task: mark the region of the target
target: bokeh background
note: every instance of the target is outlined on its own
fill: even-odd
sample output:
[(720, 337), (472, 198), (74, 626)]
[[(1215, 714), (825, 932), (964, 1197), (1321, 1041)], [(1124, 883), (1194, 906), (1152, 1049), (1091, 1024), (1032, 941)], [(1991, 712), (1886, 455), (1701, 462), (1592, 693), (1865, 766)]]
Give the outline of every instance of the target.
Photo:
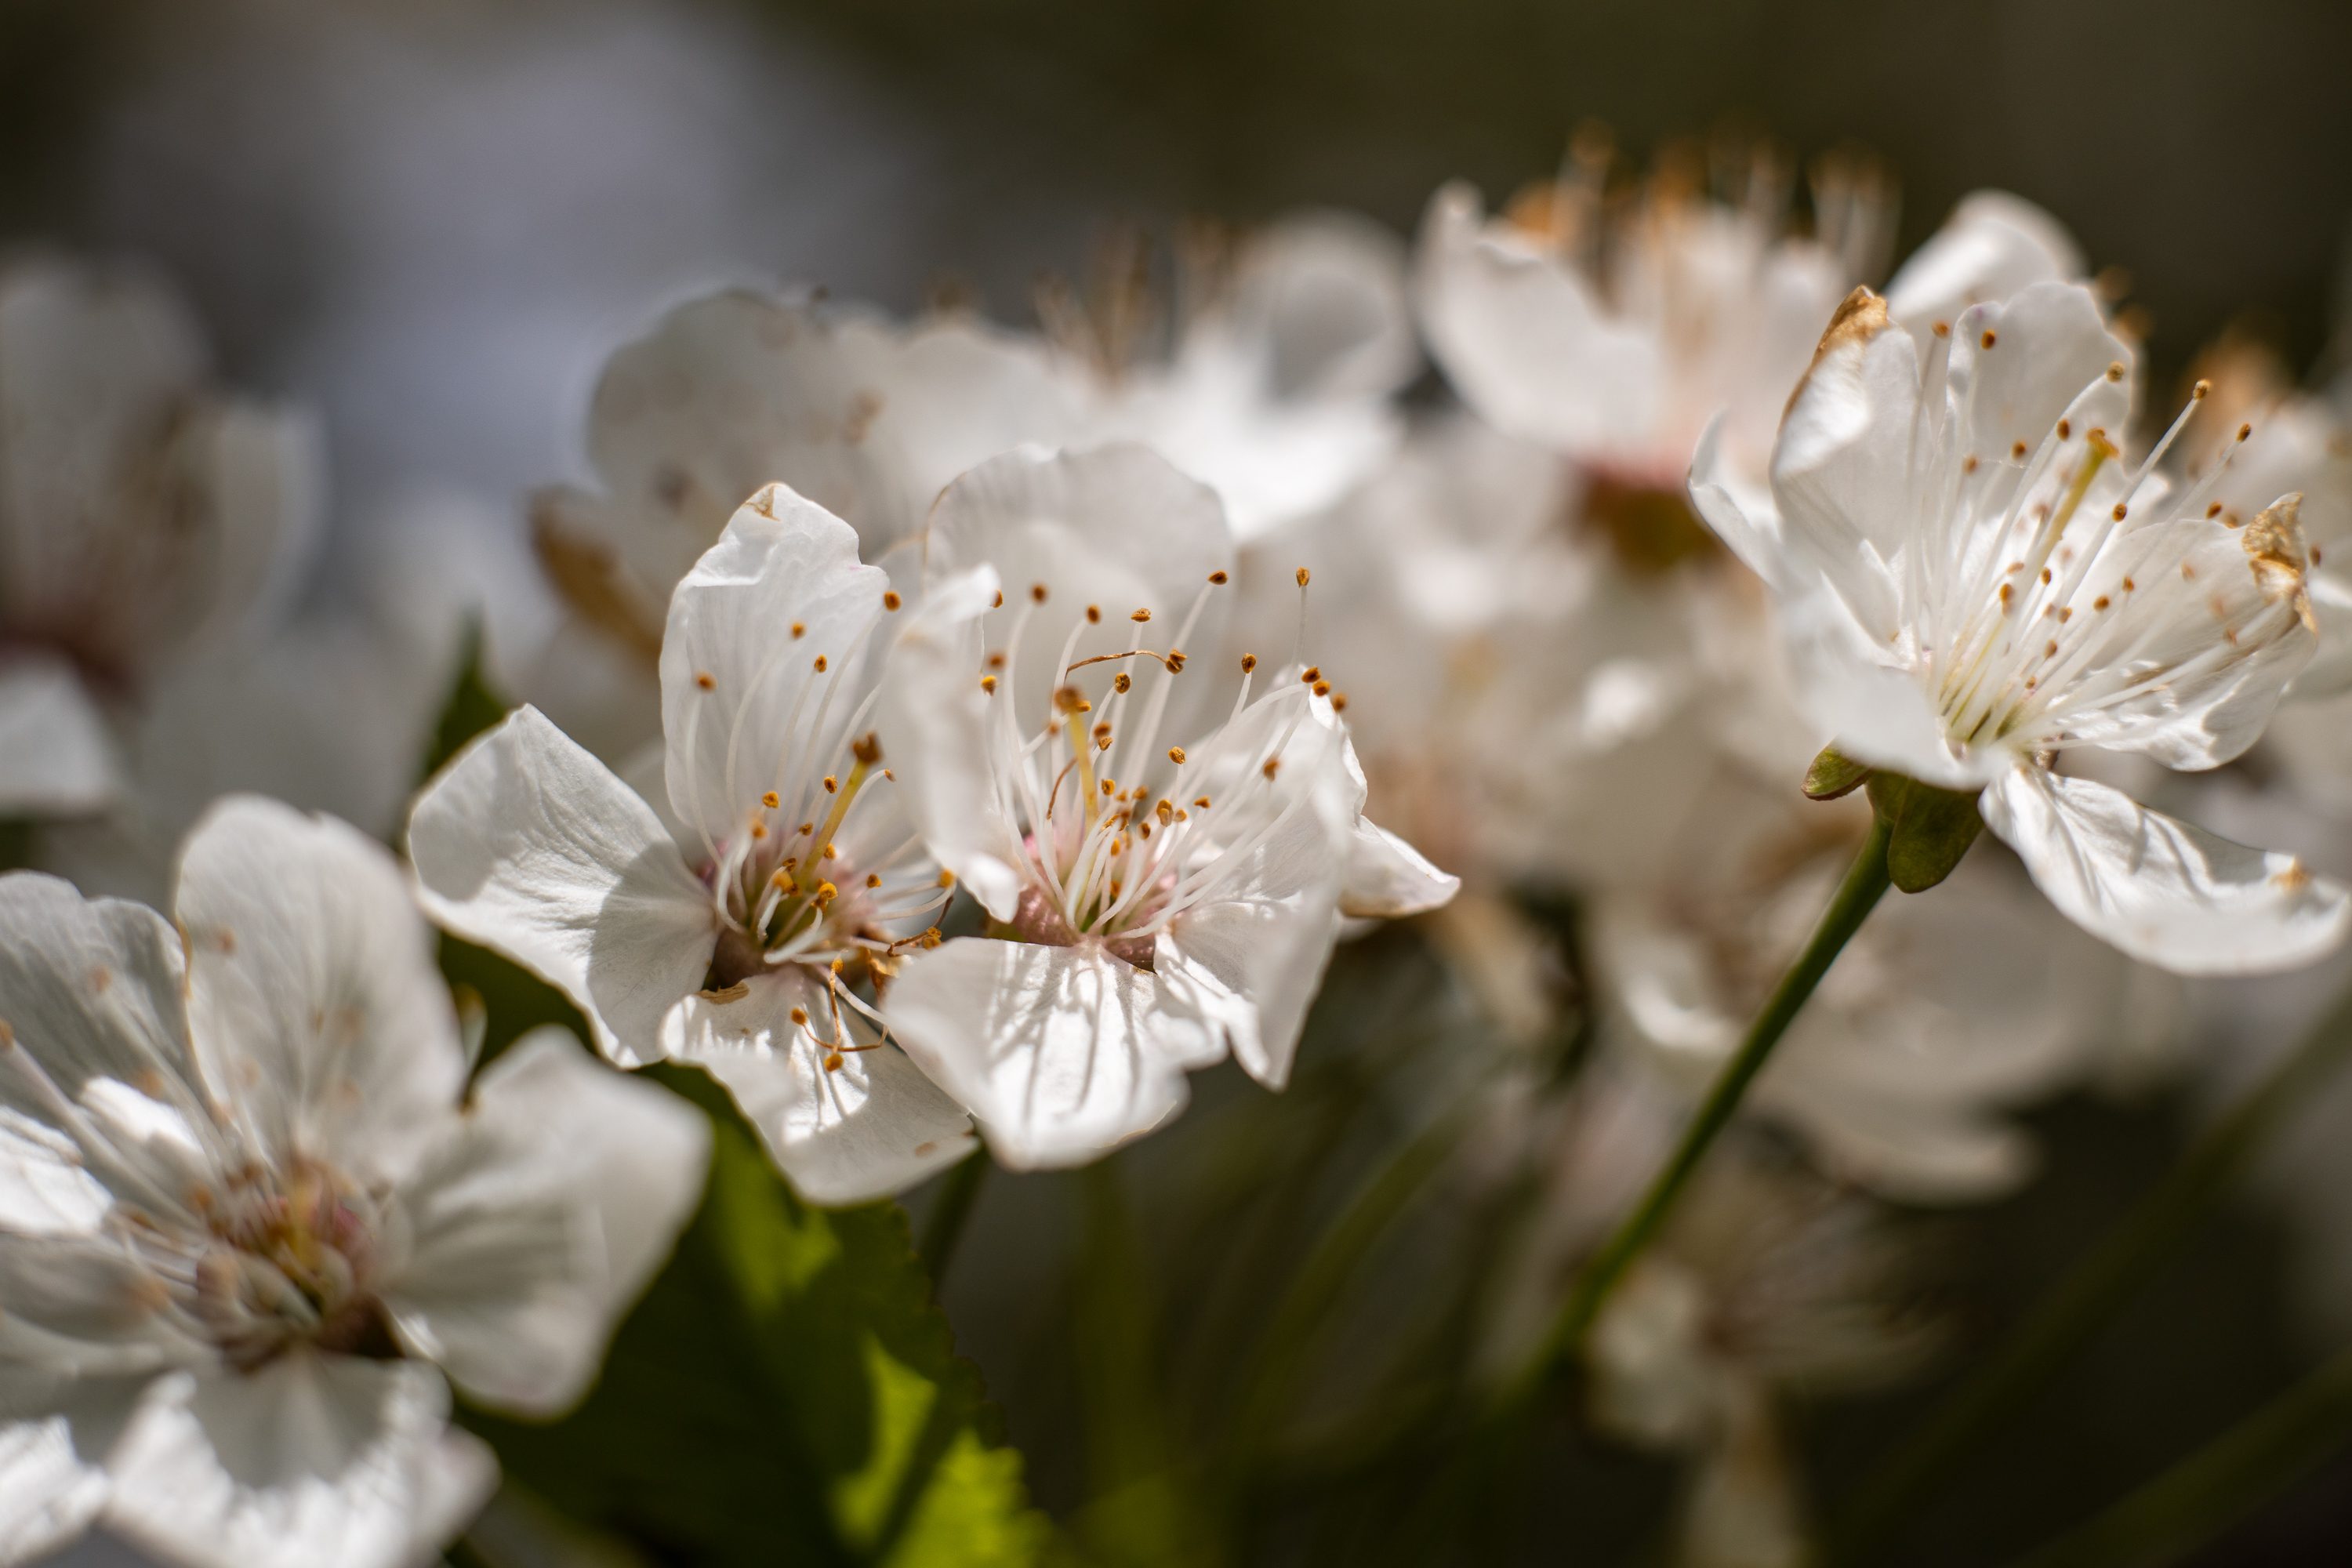
[[(1854, 146), (1884, 159), (1901, 182), (1900, 255), (1970, 188), (2004, 185), (2052, 208), (2148, 314), (2159, 386), (2224, 326), (2253, 331), (2315, 372), (2338, 363), (2352, 205), (2352, 8), (2336, 0), (1972, 0), (1969, 3), (1294, 0), (9, 0), (0, 7), (0, 240), (147, 254), (176, 274), (213, 333), (229, 382), (319, 408), (332, 462), (333, 535), (312, 593), (331, 599), (342, 567), (403, 530), (433, 527), (520, 561), (521, 491), (582, 470), (581, 415), (602, 357), (674, 300), (718, 282), (794, 279), (905, 310), (946, 289), (1022, 321), (1040, 272), (1076, 272), (1109, 222), (1257, 217), (1304, 203), (1357, 207), (1408, 233), (1439, 182), (1465, 174), (1495, 196), (1552, 168), (1575, 125), (1598, 119), (1631, 153), (1726, 127), (1777, 138), (1801, 155)], [(2240, 1203), (1913, 1532), (1913, 1562), (1989, 1562), (2081, 1515), (2288, 1383), (2316, 1352), (2288, 1304), (2290, 1260), (2272, 1207)], [(2042, 1116), (2052, 1168), (2019, 1200), (1949, 1221), (1962, 1342), (1943, 1376), (1910, 1394), (1823, 1413), (1805, 1435), (1824, 1488), (1854, 1472), (1966, 1368), (1968, 1356), (2169, 1163), (2199, 1110), (2194, 1091), (2063, 1104)], [(1077, 1177), (994, 1183), (979, 1215), (948, 1305), (1003, 1403), (1041, 1501), (1068, 1513), (1087, 1497), (1085, 1400), (1047, 1337), (1089, 1201)], [(2352, 1468), (2336, 1468), (2207, 1554), (2214, 1565), (2352, 1559)], [(1543, 1499), (1528, 1529), (1576, 1529), (1635, 1551), (1672, 1487), (1663, 1467), (1619, 1457)], [(1149, 1159), (1179, 1169), (1248, 1127), (1283, 1134), (1218, 1078)], [(1234, 1258), (1220, 1233), (1163, 1237), (1149, 1204), (1131, 1218), (1168, 1302)], [(1365, 985), (1412, 954), (1352, 950), (1333, 986)], [(1344, 1156), (1300, 1200), (1302, 1227), (1347, 1184)], [(1370, 1082), (1327, 1084), (1307, 1095), (1381, 1092)]]

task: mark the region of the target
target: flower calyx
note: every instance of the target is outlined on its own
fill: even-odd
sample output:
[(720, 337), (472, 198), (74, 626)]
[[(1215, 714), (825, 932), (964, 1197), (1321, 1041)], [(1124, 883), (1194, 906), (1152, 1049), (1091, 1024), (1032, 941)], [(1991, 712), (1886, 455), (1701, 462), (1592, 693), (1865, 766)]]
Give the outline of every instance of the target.
[(1919, 893), (1938, 884), (1952, 873), (1976, 839), (1983, 826), (1976, 794), (1927, 784), (1902, 774), (1872, 769), (1864, 781), (1873, 809), (1888, 832), (1886, 861), (1890, 882), (1906, 893)]

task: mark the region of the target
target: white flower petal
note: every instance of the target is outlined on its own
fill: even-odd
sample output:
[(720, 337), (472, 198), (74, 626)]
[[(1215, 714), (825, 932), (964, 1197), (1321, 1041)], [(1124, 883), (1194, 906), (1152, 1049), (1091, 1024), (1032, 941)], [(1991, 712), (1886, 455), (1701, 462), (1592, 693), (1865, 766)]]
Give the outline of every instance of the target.
[(179, 937), (152, 909), (115, 900), (85, 900), (68, 882), (25, 871), (0, 877), (0, 1104), (38, 1126), (62, 1130), (57, 1103), (41, 1085), (51, 1084), (68, 1101), (83, 1104), (96, 1085), (112, 1084), (176, 1111), (193, 1123), (205, 1120), (205, 1102), (182, 1002), (185, 971)]
[(1011, 1167), (1028, 1169), (1084, 1164), (1172, 1118), (1188, 1100), (1187, 1070), (1216, 1061), (1225, 1052), (1223, 1032), (1158, 979), (1090, 943), (1070, 948), (964, 937), (909, 958), (886, 999), (893, 1029), (917, 1064), (978, 1117), (995, 1156)]
[(469, 1107), (401, 1192), (413, 1233), (411, 1248), (381, 1293), (401, 1338), (483, 1402), (537, 1415), (560, 1412), (578, 1400), (594, 1376), (611, 1330), (659, 1266), (697, 1200), (708, 1160), (709, 1126), (693, 1109), (660, 1087), (624, 1076), (593, 1059), (563, 1029), (535, 1030), (493, 1063), (475, 1087)]
[(1991, 784), (1980, 800), (1986, 823), (2021, 857), (2036, 883), (2063, 914), (2131, 956), (2182, 973), (2242, 973), (2280, 970), (2312, 962), (2339, 945), (2352, 923), (2352, 897), (2332, 881), (2315, 877), (2290, 856), (2238, 846), (2148, 810), (2111, 786), (2021, 765)]
[(1919, 398), (1918, 359), (1907, 336), (1889, 330), (1884, 302), (1857, 289), (1832, 319), (1788, 406), (1771, 463), (1771, 482), (1787, 564), (1801, 560), (1806, 574), (1830, 585), (1873, 643), (1884, 646), (1898, 629), (1899, 594), (1889, 565), (1903, 542), (1912, 458), (1909, 429)]
[(108, 805), (120, 788), (112, 744), (104, 718), (72, 668), (63, 660), (33, 651), (0, 658), (0, 816), (37, 817), (93, 812)]
[(0, 619), (21, 625), (35, 612), (70, 604), (87, 571), (92, 530), (120, 528), (135, 489), (151, 481), (159, 440), (201, 384), (206, 354), (199, 332), (181, 302), (155, 274), (137, 267), (86, 268), (53, 255), (16, 258), (0, 272), (0, 427), (9, 431), (9, 460), (0, 468)]
[(707, 993), (687, 999), (672, 1016), (672, 1057), (701, 1065), (725, 1087), (798, 1192), (818, 1205), (848, 1205), (895, 1195), (969, 1153), (975, 1145), (971, 1119), (894, 1045), (840, 1053), (839, 1065), (828, 1072), (824, 1063), (831, 1049), (790, 1019), (795, 1006), (813, 1020), (820, 1035), (830, 1032), (830, 1005), (823, 986), (798, 965), (745, 982), (745, 994), (723, 1001)]
[(1593, 287), (1572, 267), (1500, 221), (1485, 221), (1476, 191), (1457, 182), (1437, 191), (1423, 219), (1415, 282), (1417, 309), (1434, 357), (1467, 403), (1500, 430), (1582, 457), (1607, 456), (1612, 448), (1643, 444), (1661, 418), (1664, 373), (1660, 345), (1650, 334), (1611, 319)]
[[(1321, 702), (1310, 702), (1303, 687), (1292, 686), (1286, 700), (1252, 705), (1221, 743), (1245, 769), (1293, 724), (1273, 784), (1277, 816), (1269, 830), (1253, 830), (1240, 845), (1216, 845), (1220, 879), (1214, 893), (1176, 917), (1158, 942), (1170, 984), (1195, 982), (1200, 1012), (1231, 1018), (1236, 999), (1249, 1009), (1248, 1026), (1230, 1028), (1234, 1054), (1252, 1077), (1277, 1090), (1286, 1083), (1304, 1017), (1337, 942), (1341, 888), (1349, 868), (1363, 784), (1348, 765), (1345, 740)], [(1201, 780), (1207, 794), (1232, 798), (1239, 792), (1212, 772)], [(1213, 985), (1197, 985), (1196, 970), (1214, 978)]]
[(982, 688), (985, 651), (981, 621), (1000, 596), (997, 573), (983, 564), (932, 583), (891, 648), (875, 720), (887, 758), (896, 759), (903, 802), (928, 849), (995, 919), (1011, 920), (1020, 892), (1020, 838), (990, 782), (990, 731), (998, 716), (991, 704), (1016, 700), (1000, 685), (994, 695)]
[(677, 1000), (702, 984), (716, 943), (717, 923), (709, 898), (650, 806), (535, 710), (524, 707), (461, 752), (420, 795), (410, 822), (409, 847), (425, 907), (437, 922), (522, 964), (562, 990), (588, 1015), (604, 1054), (625, 1067), (656, 1058), (661, 1018)]
[(1351, 836), (1340, 906), (1342, 913), (1350, 917), (1395, 918), (1427, 912), (1446, 904), (1461, 888), (1460, 879), (1440, 869), (1401, 837), (1360, 816)]
[(1213, 323), (1224, 331), (1262, 344), (1274, 391), (1291, 398), (1384, 397), (1412, 379), (1422, 363), (1407, 296), (1408, 258), (1403, 244), (1389, 227), (1349, 212), (1311, 210), (1286, 215), (1248, 237), (1236, 262), (1230, 302)]
[[(868, 634), (883, 619), (887, 574), (859, 562), (857, 535), (846, 523), (782, 485), (768, 485), (736, 511), (719, 541), (680, 581), (671, 601), (660, 658), (668, 795), (675, 815), (718, 844), (733, 839), (762, 814), (761, 795), (780, 790), (800, 799), (843, 748), (834, 738), (852, 716), (868, 683)], [(812, 748), (810, 733), (821, 706), (827, 721), (819, 747)]]
[(965, 468), (1024, 440), (1065, 440), (1076, 434), (1076, 390), (1038, 347), (960, 321), (908, 329), (856, 315), (840, 320), (803, 300), (731, 289), (677, 307), (646, 337), (615, 353), (600, 380), (591, 412), (590, 447), (609, 496), (572, 504), (571, 521), (617, 552), (657, 602), (717, 537), (729, 515), (762, 485), (780, 479), (849, 522), (877, 549), (916, 529), (940, 489)]
[(1719, 414), (1706, 426), (1692, 458), (1688, 479), (1689, 495), (1701, 519), (1733, 554), (1769, 586), (1785, 590), (1802, 581), (1790, 569), (1804, 570), (1802, 563), (1791, 563), (1785, 557), (1780, 521), (1768, 487), (1754, 486), (1729, 460), (1724, 449), (1725, 416)]
[(324, 438), (315, 421), (305, 414), (244, 403), (219, 401), (200, 405), (181, 432), (175, 454), (185, 470), (193, 513), (184, 525), (201, 530), (209, 545), (206, 570), (213, 597), (187, 635), (192, 642), (214, 643), (250, 634), (284, 612), (312, 559), (325, 517)]
[(447, 991), (436, 966), (432, 937), (398, 865), (381, 846), (347, 826), (257, 797), (238, 795), (215, 805), (186, 841), (179, 866), (175, 913), (188, 944), (189, 1027), (209, 1081), (263, 1148), (283, 1156), (330, 1150), (346, 1170), (371, 1177), (399, 1174), (446, 1119), (464, 1080), (465, 1064)]
[(1885, 291), (1889, 308), (1925, 350), (1937, 322), (1950, 326), (1969, 305), (2000, 300), (2032, 283), (2078, 279), (2084, 273), (2084, 258), (2063, 226), (2042, 207), (2001, 190), (1981, 190), (1964, 196), (1938, 231), (1907, 258), (1889, 282)]
[(1055, 647), (1083, 604), (1096, 602), (1115, 617), (1140, 606), (1160, 616), (1181, 616), (1202, 591), (1210, 574), (1232, 566), (1234, 552), (1217, 494), (1139, 443), (1118, 442), (1077, 451), (1026, 447), (997, 456), (964, 473), (943, 493), (932, 514), (925, 557), (927, 581), (934, 582), (982, 564), (993, 566), (1010, 595), (1045, 582), (1060, 602), (1046, 617), (1056, 623), (1049, 640)]
[(2079, 283), (2047, 281), (2028, 285), (2000, 302), (1970, 308), (1953, 326), (1952, 394), (1969, 408), (1970, 435), (1980, 457), (1995, 457), (2020, 442), (2030, 454), (2069, 412), (2085, 426), (2105, 427), (2119, 444), (2131, 411), (2132, 379), (2105, 380), (2110, 365), (2134, 366), (2135, 352), (2108, 329), (2095, 294)]
[(177, 1376), (157, 1384), (111, 1461), (115, 1485), (103, 1523), (133, 1544), (194, 1568), (404, 1568), (426, 1563), (487, 1499), (497, 1472), (485, 1449), (467, 1435), (447, 1433), (448, 1388), (437, 1371), (421, 1363), (327, 1357), (296, 1350), (247, 1373), (225, 1370), (205, 1377)]
[(143, 1379), (79, 1379), (52, 1394), (16, 1385), (12, 1378), (0, 1394), (12, 1416), (0, 1424), (0, 1564), (14, 1565), (37, 1561), (81, 1535), (104, 1510), (111, 1486), (105, 1463), (146, 1385)]
[[(1075, 452), (1024, 448), (998, 456), (962, 475), (943, 493), (932, 515), (924, 557), (927, 590), (983, 563), (993, 568), (1009, 603), (985, 623), (992, 648), (1008, 655), (1002, 688), (1011, 693), (1024, 734), (1046, 720), (1049, 697), (1060, 681), (1051, 668), (1074, 626), (1080, 628), (1074, 658), (1123, 652), (1139, 630), (1144, 646), (1163, 652), (1181, 631), (1194, 652), (1223, 647), (1234, 589), (1213, 590), (1209, 577), (1234, 566), (1234, 548), (1219, 496), (1149, 447), (1122, 441)], [(1178, 683), (1162, 727), (1171, 736), (1198, 733), (1219, 694), (1190, 679)], [(1024, 609), (1033, 610), (1018, 646), (1000, 647)], [(1150, 679), (1149, 662), (1138, 659), (1131, 670), (1139, 684)], [(1081, 624), (1089, 604), (1102, 611), (1100, 624)], [(1153, 620), (1139, 629), (1128, 616), (1149, 610)], [(1050, 595), (1041, 605), (1025, 598), (1041, 584)]]

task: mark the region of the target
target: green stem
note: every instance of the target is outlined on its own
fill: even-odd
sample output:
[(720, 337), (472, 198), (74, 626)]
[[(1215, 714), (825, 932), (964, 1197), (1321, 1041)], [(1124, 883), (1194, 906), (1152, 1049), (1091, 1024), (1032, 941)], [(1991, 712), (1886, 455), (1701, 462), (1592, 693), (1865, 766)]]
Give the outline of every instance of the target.
[(1728, 1123), (1753, 1079), (1828, 969), (1890, 885), (1886, 857), (1891, 829), (1883, 816), (1877, 820), (1808, 943), (1756, 1016), (1739, 1047), (1717, 1078), (1671, 1157), (1636, 1205), (1585, 1266), (1538, 1351), (1506, 1397), (1513, 1405), (1532, 1398), (1559, 1364), (1574, 1353), (1618, 1281), (1657, 1231), (1715, 1139)]
[(948, 1172), (928, 1215), (918, 1246), (918, 1255), (931, 1280), (934, 1296), (938, 1295), (991, 1163), (987, 1150), (979, 1147)]
[(2177, 1562), (2265, 1505), (2352, 1440), (2352, 1350), (2343, 1352), (2281, 1396), (2102, 1513), (2021, 1561), (2018, 1568), (2151, 1568)]
[(1890, 1531), (1915, 1515), (1920, 1497), (2037, 1395), (2053, 1373), (2126, 1302), (2199, 1224), (2280, 1123), (2305, 1103), (2352, 1052), (2352, 993), (2347, 993), (2328, 1018), (2193, 1146), (2188, 1155), (2016, 1326), (1974, 1376), (1864, 1480), (1831, 1531), (1826, 1562), (1845, 1564), (1882, 1560), (1877, 1548)]

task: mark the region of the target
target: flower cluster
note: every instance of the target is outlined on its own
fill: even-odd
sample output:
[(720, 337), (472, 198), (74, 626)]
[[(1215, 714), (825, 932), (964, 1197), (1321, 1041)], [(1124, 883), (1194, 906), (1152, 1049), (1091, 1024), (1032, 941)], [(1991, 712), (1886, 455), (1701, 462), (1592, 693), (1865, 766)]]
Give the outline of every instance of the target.
[[(1978, 194), (1888, 278), (1891, 182), (1851, 158), (1819, 169), (1801, 228), (1789, 170), (1758, 148), (1667, 157), (1630, 185), (1590, 134), (1560, 172), (1490, 216), (1465, 185), (1433, 197), (1416, 251), (1373, 224), (1327, 213), (1188, 239), (1174, 310), (1130, 236), (1085, 287), (1049, 285), (1033, 333), (950, 310), (908, 323), (799, 290), (689, 300), (610, 357), (588, 412), (592, 481), (529, 499), (532, 569), (561, 614), (534, 635), (478, 584), (487, 667), (520, 704), (457, 733), (410, 799), (433, 715), (399, 668), (446, 673), (462, 594), (402, 610), (331, 658), (284, 603), (324, 493), (303, 419), (213, 391), (185, 314), (153, 279), (38, 258), (0, 269), (0, 815), (39, 830), (0, 894), (0, 1557), (21, 1563), (94, 1526), (194, 1564), (419, 1562), (465, 1525), (496, 1473), (450, 1402), (547, 1415), (574, 1405), (691, 1210), (710, 1137), (703, 1114), (635, 1069), (682, 1063), (721, 1084), (799, 1200), (824, 1207), (885, 1201), (974, 1158), (1022, 1171), (1088, 1165), (1170, 1124), (1221, 1062), (1275, 1092), (1313, 1066), (1308, 1021), (1342, 944), (1401, 921), (1476, 1022), (1424, 1058), (1480, 1085), (1466, 1187), (1535, 1193), (1538, 1209), (1482, 1300), (1476, 1363), (1506, 1384), (1584, 1269), (1591, 1300), (1569, 1334), (1598, 1430), (1695, 1459), (1682, 1539), (1692, 1561), (1801, 1561), (1810, 1528), (1773, 1405), (1782, 1388), (1900, 1379), (1943, 1337), (1909, 1299), (1892, 1212), (2000, 1198), (2032, 1180), (2037, 1149), (2013, 1112), (2190, 1053), (2171, 1018), (2196, 979), (2313, 964), (2352, 931), (2352, 896), (2319, 865), (2191, 826), (2205, 773), (2317, 815), (2352, 803), (2341, 698), (2352, 682), (2352, 450), (2340, 416), (2237, 343), (2217, 350), (2176, 411), (2151, 415), (2144, 349), (2056, 221), (2012, 195)], [(172, 718), (319, 663), (287, 789), (396, 839), (406, 865), (362, 832), (177, 769)], [(535, 1033), (478, 1071), (425, 921), (560, 992), (591, 1037)], [(97, 891), (163, 885), (160, 844), (187, 827), (166, 918)], [(1678, 1210), (1678, 1185), (1727, 1122), (1728, 1142)], [(1823, 905), (1852, 918), (1810, 970)]]

